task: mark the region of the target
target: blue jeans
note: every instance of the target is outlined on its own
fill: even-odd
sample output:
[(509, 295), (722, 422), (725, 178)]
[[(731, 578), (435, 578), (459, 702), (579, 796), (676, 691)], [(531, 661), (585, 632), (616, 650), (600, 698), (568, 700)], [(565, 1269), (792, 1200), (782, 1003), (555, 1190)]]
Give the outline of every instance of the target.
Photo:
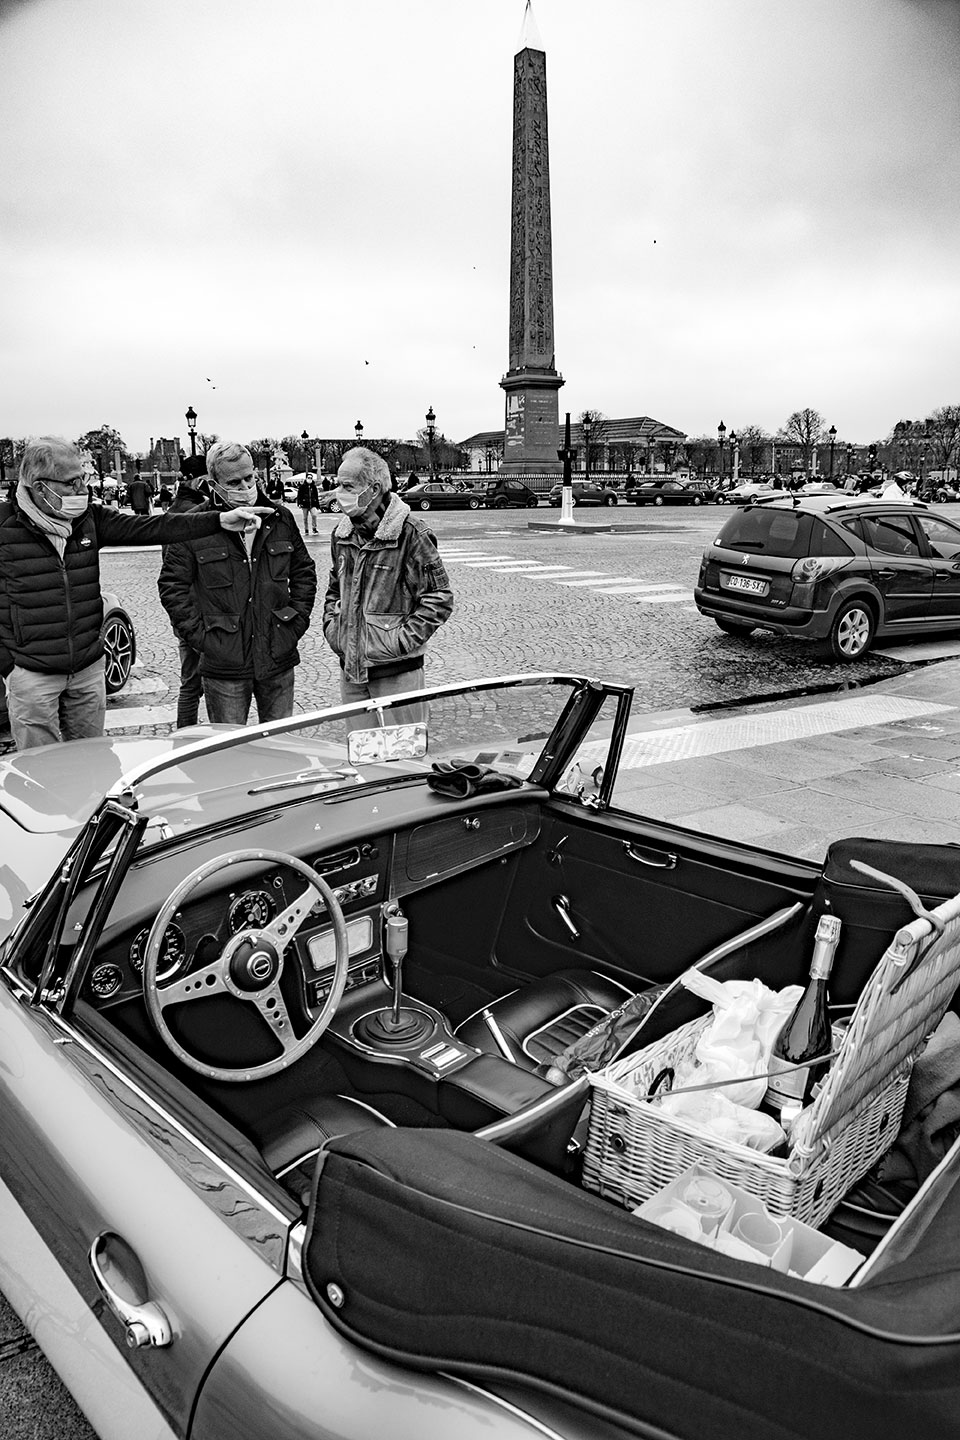
[(203, 687), (200, 671), (201, 654), (183, 640), (179, 640), (179, 649), (181, 665), (180, 674), (180, 684), (177, 707), (176, 729), (198, 724), (199, 705), (203, 692)]
[(242, 726), (246, 725), (252, 700), (256, 700), (259, 723), (290, 717), (293, 713), (294, 671), (292, 667), (286, 671), (262, 682), (251, 679), (227, 679), (203, 676), (203, 692), (209, 722)]
[[(344, 703), (352, 703), (368, 699), (377, 699), (424, 688), (424, 670), (422, 666), (396, 675), (370, 679), (365, 683), (351, 682), (340, 672), (340, 686), (341, 698)], [(392, 708), (389, 718), (389, 724), (410, 724), (427, 722), (427, 703), (414, 703)], [(347, 732), (357, 729), (374, 727), (375, 716), (350, 717), (346, 722)]]
[(82, 670), (71, 674), (52, 674), (30, 671), (16, 665), (6, 680), (9, 722), (16, 749), (21, 750), (67, 741), (103, 735), (106, 704), (105, 664), (102, 658)]

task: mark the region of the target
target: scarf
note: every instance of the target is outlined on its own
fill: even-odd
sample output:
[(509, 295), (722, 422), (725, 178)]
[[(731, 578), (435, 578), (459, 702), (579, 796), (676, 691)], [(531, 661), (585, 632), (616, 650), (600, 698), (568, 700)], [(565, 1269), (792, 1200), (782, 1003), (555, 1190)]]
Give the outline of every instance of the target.
[(49, 537), (57, 552), (62, 563), (64, 557), (66, 542), (72, 532), (72, 519), (59, 519), (43, 512), (37, 506), (23, 481), (18, 481), (16, 496), (18, 506), (31, 521)]

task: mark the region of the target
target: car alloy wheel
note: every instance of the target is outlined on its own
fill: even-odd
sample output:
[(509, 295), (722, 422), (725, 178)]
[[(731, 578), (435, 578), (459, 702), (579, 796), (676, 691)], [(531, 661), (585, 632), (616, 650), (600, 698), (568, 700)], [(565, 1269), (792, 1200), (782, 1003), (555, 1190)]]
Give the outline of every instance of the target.
[(693, 496), (692, 502), (694, 506), (699, 506), (702, 502), (702, 497), (698, 494)]
[(431, 504), (430, 500), (423, 498), (418, 503), (418, 508), (422, 511), (426, 511), (431, 508)]
[(105, 661), (105, 682), (107, 695), (117, 694), (127, 684), (135, 658), (135, 640), (132, 624), (126, 616), (119, 614), (110, 614), (103, 623), (100, 637), (104, 647)]
[(468, 508), (471, 510), (476, 510), (480, 507), (480, 502), (477, 498), (473, 497), (468, 500)]
[(618, 503), (616, 496), (610, 495), (606, 496), (603, 503), (607, 506), (614, 506)]
[(664, 500), (661, 495), (657, 495), (654, 500), (655, 506), (663, 506)]
[(846, 662), (858, 659), (868, 650), (874, 638), (876, 624), (873, 614), (865, 603), (858, 601), (851, 601), (841, 607), (836, 616), (831, 627), (829, 641), (832, 654), (835, 659)]

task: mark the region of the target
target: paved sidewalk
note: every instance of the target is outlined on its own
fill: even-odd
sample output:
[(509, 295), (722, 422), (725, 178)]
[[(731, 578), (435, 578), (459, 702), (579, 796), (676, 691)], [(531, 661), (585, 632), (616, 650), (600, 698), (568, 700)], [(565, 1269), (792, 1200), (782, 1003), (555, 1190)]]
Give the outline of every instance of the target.
[(942, 661), (872, 685), (808, 698), (737, 707), (702, 717), (687, 711), (639, 717), (626, 743), (615, 799), (631, 808), (700, 831), (819, 861), (832, 839), (853, 835), (921, 842), (960, 843), (960, 659)]

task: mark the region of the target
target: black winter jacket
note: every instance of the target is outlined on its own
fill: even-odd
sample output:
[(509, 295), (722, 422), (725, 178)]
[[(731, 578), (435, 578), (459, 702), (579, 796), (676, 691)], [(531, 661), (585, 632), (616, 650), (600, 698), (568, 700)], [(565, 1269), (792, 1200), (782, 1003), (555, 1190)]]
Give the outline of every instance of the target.
[(142, 546), (214, 533), (220, 529), (218, 516), (190, 514), (134, 517), (99, 504), (91, 504), (85, 514), (74, 521), (62, 561), (50, 538), (12, 501), (0, 503), (0, 675), (7, 676), (16, 665), (38, 673), (71, 674), (91, 664), (104, 653), (100, 638), (103, 610), (100, 583), (99, 551), (101, 546)]
[[(160, 599), (178, 635), (201, 654), (201, 674), (224, 679), (268, 679), (299, 663), (297, 643), (308, 627), (317, 589), (316, 569), (291, 512), (283, 506), (273, 505), (259, 492), (255, 504), (271, 508), (274, 514), (263, 516), (249, 555), (240, 535), (226, 532), (167, 547), (158, 582)], [(212, 497), (185, 518), (218, 512), (219, 502)]]

